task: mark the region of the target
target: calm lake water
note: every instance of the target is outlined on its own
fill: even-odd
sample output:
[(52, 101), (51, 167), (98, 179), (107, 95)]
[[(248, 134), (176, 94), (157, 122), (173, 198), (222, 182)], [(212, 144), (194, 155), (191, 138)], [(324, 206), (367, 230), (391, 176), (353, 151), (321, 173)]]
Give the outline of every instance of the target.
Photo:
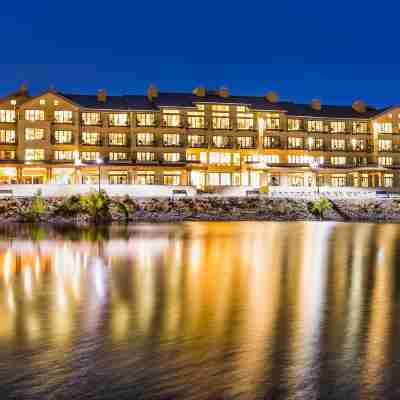
[(54, 231), (48, 228), (0, 227), (0, 399), (252, 399), (400, 399), (400, 225), (242, 222), (228, 223), (196, 223), (176, 225), (141, 225), (98, 230)]

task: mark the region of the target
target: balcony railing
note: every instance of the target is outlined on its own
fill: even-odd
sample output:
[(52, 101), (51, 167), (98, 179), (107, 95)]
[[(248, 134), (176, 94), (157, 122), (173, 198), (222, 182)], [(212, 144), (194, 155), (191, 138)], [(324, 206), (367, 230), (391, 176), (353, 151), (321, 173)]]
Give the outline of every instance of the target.
[(136, 146), (139, 147), (154, 147), (158, 144), (157, 143), (154, 139), (154, 141), (136, 141)]

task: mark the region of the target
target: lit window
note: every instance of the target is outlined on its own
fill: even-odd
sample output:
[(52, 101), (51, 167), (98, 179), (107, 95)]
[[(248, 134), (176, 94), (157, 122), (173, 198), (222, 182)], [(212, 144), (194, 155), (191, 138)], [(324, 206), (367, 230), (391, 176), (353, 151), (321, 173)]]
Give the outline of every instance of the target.
[(72, 131), (62, 130), (56, 130), (54, 133), (55, 144), (68, 144), (72, 143), (72, 139), (73, 139), (72, 135)]
[(13, 150), (0, 150), (0, 159), (3, 160), (15, 160), (16, 156), (16, 152)]
[(331, 121), (330, 124), (330, 129), (332, 133), (344, 133), (346, 129), (345, 122), (346, 121)]
[(45, 114), (43, 110), (25, 110), (25, 119), (29, 121), (43, 121), (45, 118)]
[(128, 182), (128, 172), (126, 171), (110, 171), (109, 174), (108, 178), (109, 184), (127, 184)]
[(110, 133), (108, 138), (109, 140), (109, 145), (112, 146), (126, 146), (127, 144), (127, 137), (125, 133)]
[(307, 139), (307, 149), (310, 150), (323, 150), (324, 145), (324, 141), (322, 138), (318, 138), (310, 137), (308, 138)]
[(180, 144), (180, 135), (178, 134), (164, 134), (163, 137), (163, 145), (166, 146), (179, 146)]
[(137, 126), (141, 127), (154, 126), (155, 124), (155, 114), (153, 113), (138, 113), (136, 114)]
[(10, 130), (0, 129), (0, 144), (15, 144), (16, 142), (16, 135), (15, 130)]
[(181, 184), (181, 178), (180, 174), (172, 174), (168, 173), (170, 174), (164, 174), (163, 177), (163, 184), (166, 185), (176, 186)]
[(291, 164), (306, 164), (308, 165), (314, 162), (318, 162), (319, 164), (323, 164), (324, 162), (324, 158), (322, 157), (317, 157), (301, 155), (289, 155), (288, 158), (288, 162)]
[(54, 118), (55, 122), (60, 123), (71, 123), (72, 121), (72, 111), (59, 110), (55, 110), (57, 111), (54, 111)]
[(44, 99), (40, 99), (39, 101), (40, 105), (45, 105), (46, 104), (46, 100)]
[(353, 151), (365, 151), (365, 140), (363, 139), (352, 139), (351, 142), (351, 147)]
[(44, 138), (44, 129), (40, 128), (25, 128), (25, 140), (28, 141), (39, 140), (43, 140)]
[(163, 110), (163, 122), (165, 126), (170, 127), (180, 127), (181, 123), (181, 118), (179, 110), (171, 109), (167, 109)]
[(74, 158), (74, 152), (69, 150), (67, 151), (60, 150), (56, 150), (54, 153), (54, 159), (58, 161), (72, 161)]
[(384, 174), (383, 179), (383, 186), (387, 188), (389, 188), (393, 187), (393, 175), (391, 174)]
[(392, 123), (390, 122), (384, 122), (380, 123), (376, 122), (375, 124), (374, 122), (374, 129), (375, 133), (391, 133), (393, 132)]
[(180, 160), (180, 153), (164, 153), (163, 156), (164, 161), (169, 162), (179, 162)]
[(331, 149), (333, 150), (344, 151), (345, 149), (345, 140), (343, 139), (332, 139), (331, 142)]
[(81, 160), (88, 161), (95, 161), (100, 158), (100, 154), (99, 152), (91, 151), (83, 151), (85, 152), (81, 152)]
[(275, 164), (280, 162), (280, 158), (279, 155), (266, 155), (262, 156), (262, 161), (266, 164)]
[(331, 180), (331, 182), (332, 186), (337, 187), (342, 187), (346, 186), (346, 175), (342, 174), (338, 175), (332, 175)]
[(288, 130), (290, 131), (294, 131), (301, 130), (301, 120), (299, 119), (295, 119), (289, 118), (288, 121)]
[(205, 127), (205, 121), (204, 112), (198, 111), (190, 111), (187, 118), (188, 120), (188, 127), (192, 129), (201, 129)]
[(136, 179), (135, 183), (139, 185), (153, 185), (155, 182), (155, 175), (153, 171), (138, 171), (136, 175)]
[(237, 116), (237, 128), (240, 130), (252, 130), (254, 127), (254, 121), (253, 114), (251, 113), (238, 113)]
[(237, 143), (240, 149), (241, 148), (251, 148), (255, 147), (255, 143), (254, 138), (250, 136), (245, 136), (247, 137), (237, 137)]
[(99, 133), (97, 132), (82, 132), (81, 141), (82, 144), (87, 145), (101, 145), (101, 138)]
[(265, 136), (264, 139), (264, 148), (279, 148), (280, 146), (280, 139), (279, 137), (269, 136)]
[(206, 137), (201, 135), (189, 135), (188, 138), (188, 143), (190, 147), (202, 147), (206, 145)]
[(210, 172), (209, 174), (208, 172), (208, 184), (211, 186), (230, 186), (231, 184), (231, 174), (229, 173)]
[(114, 161), (118, 161), (127, 160), (128, 158), (128, 153), (124, 152), (110, 152), (109, 155), (109, 160)]
[(381, 166), (387, 167), (388, 166), (392, 166), (393, 162), (393, 158), (391, 157), (378, 157), (378, 165)]
[(330, 163), (333, 165), (346, 165), (346, 157), (331, 157), (330, 159)]
[(58, 106), (59, 105), (59, 101), (58, 100), (54, 100), (54, 106)]
[(368, 133), (368, 124), (367, 122), (359, 121), (353, 121), (352, 125), (352, 129), (354, 133), (359, 133), (364, 134)]
[(25, 149), (25, 160), (28, 161), (43, 161), (45, 157), (45, 153), (44, 149)]
[(392, 151), (392, 140), (388, 140), (380, 139), (378, 141), (378, 147), (379, 151)]
[(0, 122), (7, 123), (12, 123), (16, 121), (16, 115), (15, 110), (0, 110)]
[(154, 138), (154, 134), (152, 133), (138, 133), (137, 136), (137, 146), (153, 146), (155, 143)]
[(214, 147), (221, 148), (231, 148), (232, 146), (231, 138), (228, 136), (213, 136), (212, 139), (212, 144)]
[(279, 113), (268, 113), (265, 119), (266, 129), (271, 130), (275, 130), (280, 129), (280, 117)]
[(100, 124), (100, 113), (94, 112), (84, 112), (86, 113), (82, 113), (82, 121), (84, 125), (96, 125)]
[(109, 124), (112, 126), (128, 126), (128, 114), (126, 113), (115, 113), (113, 114), (109, 114)]
[(11, 101), (10, 99), (10, 104), (14, 106), (18, 103), (15, 101), (17, 100), (13, 99)]
[(323, 121), (319, 120), (309, 120), (311, 121), (307, 121), (307, 127), (309, 132), (323, 132), (324, 130), (324, 125)]
[(137, 152), (136, 158), (138, 162), (139, 161), (152, 162), (156, 160), (155, 153), (153, 152)]
[(212, 111), (221, 112), (229, 112), (229, 105), (212, 105)]
[(303, 149), (304, 145), (304, 140), (303, 138), (295, 137), (289, 137), (288, 140), (288, 149)]
[(210, 152), (209, 155), (209, 164), (229, 165), (231, 164), (231, 153), (214, 152)]

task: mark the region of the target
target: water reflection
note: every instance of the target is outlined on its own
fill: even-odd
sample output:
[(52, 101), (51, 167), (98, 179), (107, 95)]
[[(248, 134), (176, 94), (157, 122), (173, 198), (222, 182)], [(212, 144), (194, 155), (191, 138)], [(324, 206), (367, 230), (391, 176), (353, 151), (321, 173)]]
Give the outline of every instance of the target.
[(319, 398), (395, 398), (396, 379), (400, 371), (397, 365), (399, 348), (396, 344), (398, 297), (397, 255), (400, 227), (395, 225), (309, 223), (198, 223), (179, 225), (139, 226), (98, 230), (53, 231), (45, 228), (3, 226), (0, 239), (0, 398), (175, 398), (179, 399), (258, 398), (306, 399)]

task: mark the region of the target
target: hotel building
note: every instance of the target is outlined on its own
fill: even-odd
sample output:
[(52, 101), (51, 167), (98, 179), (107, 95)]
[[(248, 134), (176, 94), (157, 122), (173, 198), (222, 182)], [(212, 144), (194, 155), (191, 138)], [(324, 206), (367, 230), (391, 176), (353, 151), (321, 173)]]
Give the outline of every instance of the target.
[[(232, 96), (226, 88), (211, 92), (199, 87), (191, 93), (162, 93), (152, 86), (146, 95), (109, 96), (103, 89), (94, 95), (70, 94), (49, 90), (37, 96), (30, 96), (26, 87), (22, 86), (19, 91), (0, 100), (0, 184), (81, 184), (101, 182), (111, 184), (162, 185), (189, 185), (206, 188), (220, 186), (315, 186), (400, 187), (400, 107), (376, 109), (358, 100), (349, 106), (324, 105), (317, 99), (308, 104), (280, 101), (273, 91), (264, 96)], [(102, 163), (100, 171), (96, 164), (100, 159)]]

